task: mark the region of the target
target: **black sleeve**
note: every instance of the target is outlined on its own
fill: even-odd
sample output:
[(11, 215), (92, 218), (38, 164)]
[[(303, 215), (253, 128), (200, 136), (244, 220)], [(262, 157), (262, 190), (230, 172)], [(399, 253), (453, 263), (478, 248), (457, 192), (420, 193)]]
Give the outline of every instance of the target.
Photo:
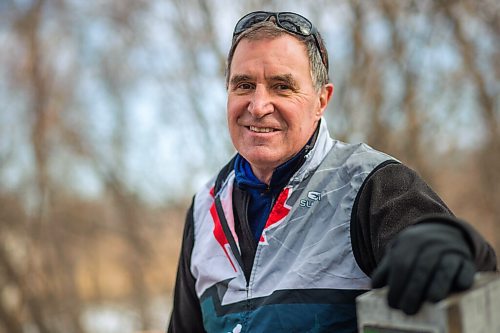
[(416, 223), (426, 223), (433, 222), (444, 223), (455, 226), (461, 230), (468, 241), (474, 256), (475, 263), (477, 270), (496, 270), (496, 259), (494, 251), (478, 232), (466, 223), (456, 218), (450, 210), (434, 191), (419, 177), (417, 173), (404, 165), (393, 161), (380, 164), (365, 180), (355, 200), (351, 217), (351, 237), (354, 255), (358, 264), (365, 273), (370, 275), (382, 258), (387, 245), (399, 231)]
[(191, 333), (204, 332), (202, 315), (199, 300), (195, 291), (195, 280), (191, 273), (190, 269), (191, 255), (194, 243), (193, 209), (194, 203), (194, 199), (187, 213), (183, 236), (182, 246), (179, 260), (174, 293), (173, 307), (167, 332), (170, 333)]

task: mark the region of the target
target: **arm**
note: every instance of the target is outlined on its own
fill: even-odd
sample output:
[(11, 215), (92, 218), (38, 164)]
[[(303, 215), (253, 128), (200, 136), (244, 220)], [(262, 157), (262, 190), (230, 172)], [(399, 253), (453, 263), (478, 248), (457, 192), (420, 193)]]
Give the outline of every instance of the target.
[(456, 218), (435, 192), (411, 169), (399, 163), (392, 162), (380, 165), (366, 179), (359, 192), (354, 205), (351, 220), (351, 234), (354, 254), (359, 265), (366, 274), (370, 275), (381, 260), (389, 243), (399, 232), (407, 227), (417, 223), (441, 223), (457, 228), (462, 232), (468, 243), (474, 256), (474, 261), (478, 270), (483, 271), (496, 270), (496, 258), (493, 249), (472, 226)]
[(408, 313), (415, 313), (425, 299), (437, 301), (445, 297), (450, 291), (468, 288), (472, 282), (473, 273), (477, 270), (496, 270), (496, 260), (494, 252), (487, 242), (468, 224), (455, 218), (451, 212), (442, 201), (414, 171), (399, 163), (382, 164), (368, 176), (359, 192), (353, 210), (351, 222), (351, 234), (354, 254), (360, 267), (370, 276), (377, 266), (373, 279), (374, 288), (389, 284), (389, 302), (391, 306), (402, 309)]
[(199, 300), (195, 291), (195, 280), (190, 271), (190, 260), (194, 242), (193, 212), (194, 200), (186, 216), (186, 221), (183, 235), (183, 239), (178, 268), (174, 293), (173, 310), (171, 316), (167, 333), (188, 333), (205, 332), (203, 326), (203, 322)]

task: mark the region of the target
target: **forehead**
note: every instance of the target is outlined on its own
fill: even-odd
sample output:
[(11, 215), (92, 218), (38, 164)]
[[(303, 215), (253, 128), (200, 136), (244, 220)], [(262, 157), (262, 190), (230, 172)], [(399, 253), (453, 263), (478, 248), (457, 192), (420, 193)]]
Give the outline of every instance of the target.
[(303, 43), (296, 38), (287, 34), (274, 38), (242, 39), (236, 47), (233, 57), (230, 70), (232, 75), (237, 72), (249, 70), (281, 70), (293, 70), (295, 72), (301, 72), (310, 73), (310, 67), (308, 55), (306, 47)]

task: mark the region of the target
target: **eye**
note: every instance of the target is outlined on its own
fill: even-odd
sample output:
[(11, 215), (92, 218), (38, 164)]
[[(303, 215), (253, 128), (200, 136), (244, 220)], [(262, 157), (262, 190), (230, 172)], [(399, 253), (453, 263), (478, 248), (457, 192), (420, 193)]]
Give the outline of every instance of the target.
[(275, 89), (278, 90), (284, 91), (289, 90), (292, 88), (287, 84), (280, 83), (280, 84), (275, 85)]
[(246, 82), (242, 82), (238, 84), (235, 87), (236, 90), (249, 90), (253, 89), (254, 85), (250, 83)]
[(273, 86), (274, 91), (279, 94), (286, 94), (286, 95), (290, 94), (295, 91), (294, 87), (288, 83), (287, 83), (281, 82), (283, 83), (278, 83)]

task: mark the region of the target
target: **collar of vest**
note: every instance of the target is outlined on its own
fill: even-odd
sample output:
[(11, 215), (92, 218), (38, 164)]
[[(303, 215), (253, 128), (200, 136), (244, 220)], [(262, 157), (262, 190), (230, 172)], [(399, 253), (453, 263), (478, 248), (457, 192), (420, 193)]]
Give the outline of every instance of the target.
[(305, 157), (314, 146), (318, 135), (320, 125), (319, 124), (304, 147), (295, 155), (290, 159), (279, 166), (274, 170), (269, 185), (264, 183), (258, 179), (252, 171), (250, 163), (242, 156), (238, 153), (236, 156), (234, 167), (235, 173), (235, 182), (242, 189), (261, 192), (266, 191), (274, 193), (279, 193), (288, 182), (292, 175), (301, 167), (305, 160)]
[[(316, 169), (333, 145), (333, 140), (330, 138), (326, 122), (322, 117), (319, 123), (318, 127), (308, 143), (300, 152), (300, 161), (291, 173), (285, 180), (285, 185), (290, 182), (294, 183), (299, 182), (310, 175), (312, 171)], [(237, 167), (236, 165), (239, 154), (236, 154), (221, 170), (216, 178), (214, 189), (214, 195), (217, 195), (222, 188), (229, 177), (230, 173), (234, 171)], [(283, 164), (286, 165), (287, 161)]]

